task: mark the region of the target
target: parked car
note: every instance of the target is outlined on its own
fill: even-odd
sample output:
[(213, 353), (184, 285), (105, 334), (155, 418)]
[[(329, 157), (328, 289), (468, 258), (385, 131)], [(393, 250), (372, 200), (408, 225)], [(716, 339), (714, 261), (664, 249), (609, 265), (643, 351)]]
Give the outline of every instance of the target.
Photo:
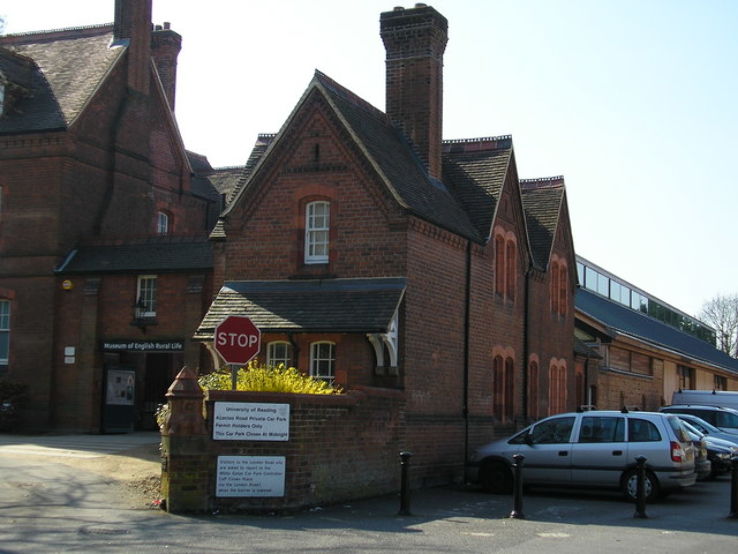
[(621, 489), (627, 498), (635, 499), (637, 481), (636, 458), (642, 456), (647, 457), (646, 490), (648, 498), (694, 484), (696, 480), (695, 467), (695, 449), (681, 421), (674, 415), (652, 412), (630, 412), (623, 410), (558, 414), (541, 420), (508, 438), (492, 442), (479, 448), (471, 458), (468, 475), (469, 481), (481, 483), (486, 490), (497, 493), (509, 493), (512, 489), (512, 471), (513, 455), (520, 454), (524, 455), (523, 480), (525, 484), (536, 485), (576, 486)]
[(728, 433), (723, 431), (699, 417), (689, 414), (676, 413), (676, 415), (683, 421), (685, 421), (694, 427), (702, 433), (711, 437), (720, 439), (732, 443), (733, 445), (738, 446), (738, 435), (732, 433)]
[[(691, 436), (698, 438), (706, 450), (707, 457), (711, 465), (711, 469), (708, 476), (713, 478), (721, 474), (728, 473), (731, 469), (731, 458), (738, 455), (738, 445), (732, 442), (724, 440), (701, 433), (698, 429), (687, 422), (683, 420), (684, 424)], [(698, 479), (702, 478), (698, 474)]]
[(712, 477), (712, 463), (708, 456), (707, 444), (703, 434), (682, 420), (682, 422), (695, 448), (695, 472), (697, 476), (697, 480), (704, 480)]
[(738, 391), (695, 390), (683, 389), (674, 392), (672, 396), (672, 404), (679, 405), (693, 404), (700, 405), (718, 406), (738, 410)]
[(738, 411), (733, 409), (706, 405), (679, 404), (662, 407), (659, 411), (665, 413), (688, 414), (696, 416), (719, 428), (721, 431), (735, 435), (738, 435)]

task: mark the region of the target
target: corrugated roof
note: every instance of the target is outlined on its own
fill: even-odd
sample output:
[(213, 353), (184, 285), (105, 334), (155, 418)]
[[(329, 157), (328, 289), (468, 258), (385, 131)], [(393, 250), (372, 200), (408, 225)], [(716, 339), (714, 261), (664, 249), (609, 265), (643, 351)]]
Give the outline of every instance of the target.
[(213, 266), (212, 244), (205, 240), (160, 238), (137, 244), (113, 245), (100, 245), (82, 246), (72, 252), (57, 270), (58, 274), (104, 273), (145, 272), (151, 271), (160, 272), (187, 270), (210, 270)]
[(246, 315), (264, 332), (288, 331), (311, 332), (333, 332), (354, 333), (387, 332), (391, 321), (402, 299), (406, 285), (405, 278), (369, 278), (365, 279), (341, 279), (285, 281), (242, 281), (226, 282), (211, 305), (195, 335), (195, 339), (212, 340), (214, 329), (227, 315)]
[(738, 374), (738, 359), (733, 358), (720, 351), (707, 342), (690, 335), (646, 315), (628, 308), (584, 289), (580, 288), (576, 291), (575, 301), (576, 309), (602, 323), (612, 331), (641, 340), (655, 346), (676, 352), (694, 360), (713, 365)]

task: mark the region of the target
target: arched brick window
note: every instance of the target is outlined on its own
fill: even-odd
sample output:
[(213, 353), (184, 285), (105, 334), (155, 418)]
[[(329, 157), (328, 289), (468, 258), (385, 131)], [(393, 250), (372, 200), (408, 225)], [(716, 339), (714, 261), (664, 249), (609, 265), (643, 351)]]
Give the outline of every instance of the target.
[(315, 201), (306, 204), (305, 223), (305, 235), (304, 260), (306, 264), (319, 264), (328, 263), (329, 259), (330, 206), (330, 203), (326, 201)]
[(504, 412), (505, 420), (509, 422), (513, 421), (514, 417), (514, 362), (512, 358), (509, 357), (505, 359), (504, 380)]
[(283, 341), (274, 341), (268, 343), (267, 348), (266, 365), (273, 367), (277, 367), (282, 365), (289, 368), (292, 364), (292, 346), (289, 342)]
[(335, 377), (335, 344), (327, 341), (315, 342), (310, 344), (310, 375), (315, 378), (327, 381), (332, 382)]
[(170, 214), (163, 210), (157, 212), (156, 226), (156, 230), (157, 234), (162, 235), (166, 235), (171, 233), (172, 225), (172, 219)]
[(515, 242), (511, 240), (507, 240), (506, 247), (506, 255), (505, 259), (506, 267), (506, 295), (510, 300), (514, 300), (515, 296), (516, 274), (517, 264), (515, 263), (516, 257), (516, 246)]
[(502, 421), (504, 413), (504, 366), (502, 357), (498, 355), (494, 358), (493, 365), (493, 415), (498, 421)]
[(529, 417), (536, 419), (539, 417), (538, 412), (539, 377), (538, 361), (532, 360), (529, 365), (528, 378), (528, 397)]
[(568, 269), (566, 264), (561, 263), (559, 269), (559, 283), (558, 306), (558, 312), (562, 315), (566, 315), (568, 306)]
[(550, 287), (549, 291), (550, 301), (550, 305), (552, 313), (558, 313), (559, 309), (558, 305), (559, 293), (559, 281), (560, 275), (558, 262), (554, 260), (550, 265), (549, 275), (550, 280), (549, 283)]
[(567, 383), (566, 368), (566, 361), (562, 360), (558, 361), (552, 360), (549, 370), (549, 415), (560, 413), (566, 410)]
[(498, 234), (495, 238), (495, 291), (499, 296), (504, 296), (505, 292), (505, 241), (503, 237)]

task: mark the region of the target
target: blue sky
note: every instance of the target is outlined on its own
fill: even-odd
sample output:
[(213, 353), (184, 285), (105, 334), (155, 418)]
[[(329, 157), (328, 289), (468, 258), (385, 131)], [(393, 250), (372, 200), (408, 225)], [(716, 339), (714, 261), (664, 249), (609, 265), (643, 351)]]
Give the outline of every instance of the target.
[[(521, 178), (565, 175), (576, 252), (689, 314), (697, 314), (703, 302), (715, 295), (738, 292), (736, 212), (738, 208), (738, 68), (738, 0), (626, 0), (439, 0), (429, 3), (449, 19), (449, 40), (444, 60), (444, 137), (449, 139), (512, 134)], [(258, 132), (277, 132), (317, 68), (384, 110), (384, 51), (379, 35), (379, 14), (403, 3), (387, 0), (211, 0), (207, 3), (177, 0), (154, 0), (154, 23), (169, 22), (184, 38), (179, 63), (176, 114), (187, 148), (207, 155), (215, 166), (244, 164)], [(112, 22), (114, 0), (5, 0), (0, 7), (8, 33)]]

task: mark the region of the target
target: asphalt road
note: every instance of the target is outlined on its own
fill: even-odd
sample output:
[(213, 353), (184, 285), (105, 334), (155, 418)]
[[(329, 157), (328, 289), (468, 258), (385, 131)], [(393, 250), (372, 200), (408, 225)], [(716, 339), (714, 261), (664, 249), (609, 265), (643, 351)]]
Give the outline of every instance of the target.
[[(563, 551), (567, 553), (648, 552), (670, 553), (735, 552), (738, 548), (738, 519), (728, 519), (730, 482), (727, 476), (713, 482), (705, 482), (647, 507), (648, 519), (634, 519), (634, 506), (621, 500), (618, 494), (533, 490), (525, 496), (523, 508), (526, 519), (507, 519), (512, 506), (511, 497), (488, 495), (472, 489), (453, 487), (413, 491), (410, 504), (412, 516), (398, 517), (399, 497), (391, 496), (310, 510), (299, 514), (262, 516), (210, 514), (194, 517), (171, 515), (158, 510), (127, 508), (118, 501), (114, 476), (106, 476), (61, 463), (52, 455), (11, 450), (0, 435), (0, 552), (296, 552), (449, 553), (498, 552), (529, 553)], [(68, 453), (81, 452), (94, 455), (94, 449), (78, 450), (71, 439), (53, 448)], [(113, 450), (124, 456), (126, 449)]]

